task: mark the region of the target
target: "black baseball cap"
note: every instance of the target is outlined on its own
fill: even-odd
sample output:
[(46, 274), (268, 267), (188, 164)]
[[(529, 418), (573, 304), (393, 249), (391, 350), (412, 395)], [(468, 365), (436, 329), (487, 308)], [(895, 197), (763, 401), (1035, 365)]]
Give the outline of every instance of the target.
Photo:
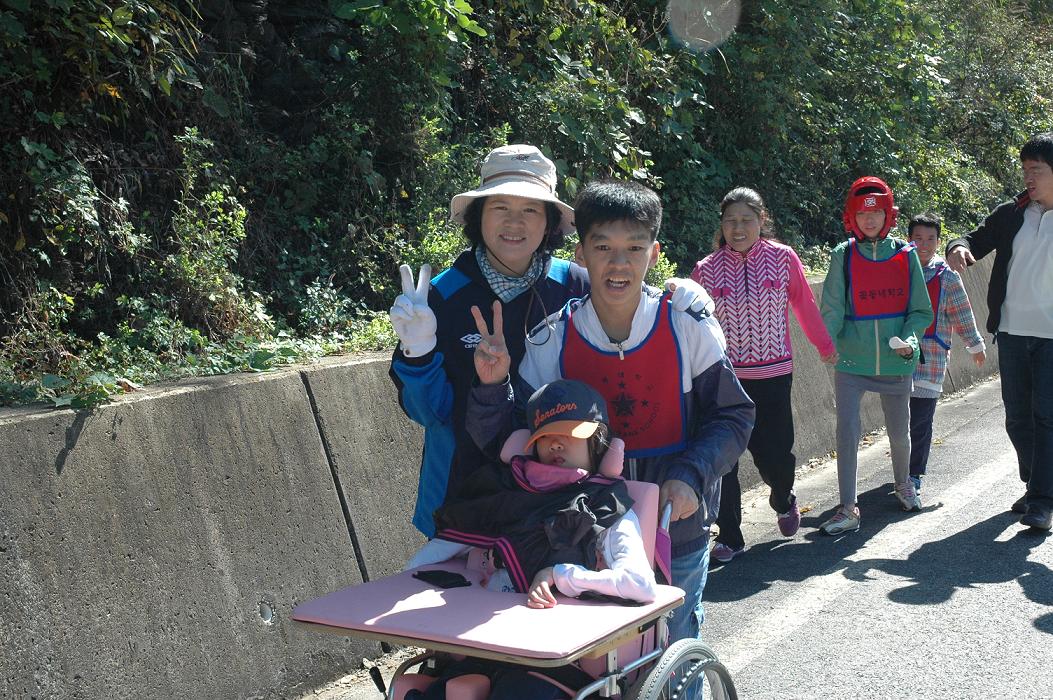
[(527, 404), (527, 420), (532, 433), (525, 447), (529, 447), (538, 439), (547, 435), (561, 435), (579, 438), (590, 438), (596, 431), (600, 423), (608, 423), (606, 400), (592, 387), (580, 381), (563, 379), (544, 385), (531, 396)]

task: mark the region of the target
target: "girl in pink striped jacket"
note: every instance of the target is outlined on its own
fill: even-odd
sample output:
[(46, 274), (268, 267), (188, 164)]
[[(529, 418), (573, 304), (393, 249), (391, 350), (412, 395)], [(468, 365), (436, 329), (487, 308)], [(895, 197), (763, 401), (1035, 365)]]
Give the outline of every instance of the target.
[[(777, 514), (778, 529), (786, 536), (794, 536), (800, 525), (801, 516), (793, 489), (795, 472), (794, 437), (791, 397), (793, 363), (788, 314), (791, 307), (805, 334), (827, 364), (837, 363), (836, 349), (823, 323), (798, 256), (790, 247), (774, 241), (771, 219), (760, 195), (752, 189), (740, 187), (731, 190), (721, 201), (721, 226), (714, 239), (714, 252), (697, 263), (690, 277), (704, 286), (715, 300), (717, 317), (727, 339), (727, 354), (744, 389), (756, 405), (756, 422), (748, 447), (763, 481), (771, 488), (769, 504)], [(746, 549), (741, 530), (741, 495), (737, 466), (723, 479), (718, 520), (719, 532), (712, 554), (713, 558), (725, 564)]]

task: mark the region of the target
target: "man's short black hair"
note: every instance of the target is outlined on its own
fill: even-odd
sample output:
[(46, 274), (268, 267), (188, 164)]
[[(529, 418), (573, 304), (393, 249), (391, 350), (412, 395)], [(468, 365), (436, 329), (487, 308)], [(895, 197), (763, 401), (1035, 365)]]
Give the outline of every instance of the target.
[(601, 180), (589, 184), (579, 194), (574, 205), (576, 226), (580, 240), (583, 244), (589, 233), (595, 226), (617, 221), (628, 221), (642, 224), (649, 233), (651, 241), (656, 241), (661, 224), (662, 216), (662, 203), (656, 192), (641, 184), (633, 181)]
[(1020, 161), (1024, 160), (1043, 161), (1053, 168), (1053, 132), (1043, 132), (1035, 135), (1028, 139), (1021, 149), (1020, 154)]
[[(565, 237), (559, 230), (562, 220), (562, 213), (555, 203), (544, 201), (546, 217), (546, 235), (540, 247), (541, 252), (550, 252), (557, 250), (563, 246)], [(488, 197), (478, 197), (470, 202), (464, 213), (464, 234), (472, 246), (485, 246), (482, 234), (482, 218), (484, 203)]]
[(930, 212), (926, 212), (915, 215), (911, 218), (908, 227), (908, 235), (912, 234), (915, 227), (920, 225), (935, 228), (938, 238), (941, 234), (942, 230), (942, 220), (937, 214)]

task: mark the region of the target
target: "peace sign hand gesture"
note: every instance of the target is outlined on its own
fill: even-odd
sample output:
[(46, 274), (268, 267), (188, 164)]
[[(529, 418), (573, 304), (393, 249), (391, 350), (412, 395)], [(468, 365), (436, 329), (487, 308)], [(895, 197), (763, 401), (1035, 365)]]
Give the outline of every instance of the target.
[(509, 375), (511, 364), (511, 358), (506, 346), (503, 333), (503, 313), (500, 301), (494, 300), (493, 305), (493, 333), (489, 332), (488, 326), (478, 306), (472, 306), (471, 311), (476, 323), (480, 338), (474, 354), (474, 362), (477, 373), (482, 384), (499, 384), (504, 382)]
[(421, 357), (435, 348), (437, 323), (435, 315), (428, 305), (428, 294), (431, 278), (431, 267), (427, 264), (421, 266), (417, 283), (414, 284), (412, 271), (409, 265), (403, 264), (400, 269), (402, 292), (396, 299), (389, 313), (392, 325), (401, 342), (402, 351), (406, 357)]

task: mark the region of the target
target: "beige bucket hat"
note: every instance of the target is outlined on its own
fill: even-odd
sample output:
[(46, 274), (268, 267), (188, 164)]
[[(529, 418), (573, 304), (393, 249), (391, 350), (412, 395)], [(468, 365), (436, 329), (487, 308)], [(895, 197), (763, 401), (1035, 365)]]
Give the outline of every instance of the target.
[(450, 206), (450, 220), (463, 226), (465, 212), (471, 201), (477, 198), (500, 194), (523, 197), (553, 203), (560, 209), (562, 216), (558, 232), (566, 235), (574, 230), (574, 216), (572, 207), (562, 202), (556, 195), (557, 174), (554, 163), (533, 145), (513, 144), (496, 148), (489, 153), (481, 165), (481, 182), (477, 188), (453, 196)]

